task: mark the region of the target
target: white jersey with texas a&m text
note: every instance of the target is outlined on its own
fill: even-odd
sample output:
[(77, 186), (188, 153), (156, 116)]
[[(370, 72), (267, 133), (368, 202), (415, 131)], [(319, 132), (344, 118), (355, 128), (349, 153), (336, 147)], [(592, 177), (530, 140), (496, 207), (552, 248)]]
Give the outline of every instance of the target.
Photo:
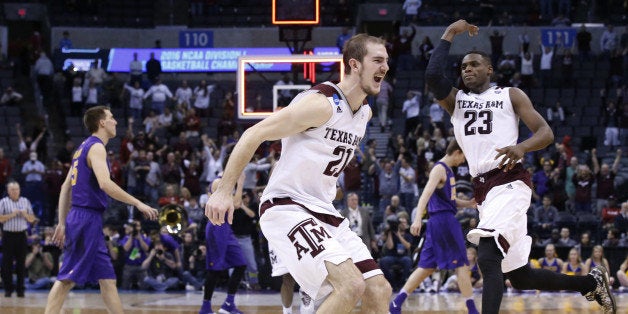
[(330, 82), (325, 82), (299, 94), (292, 102), (298, 101), (305, 95), (312, 93), (320, 93), (327, 97), (329, 103), (333, 110), (332, 117), (322, 125), (282, 139), (282, 146), (281, 157), (273, 169), (272, 174), (261, 198), (261, 202), (275, 198), (288, 197), (297, 202), (316, 212), (342, 217), (332, 204), (336, 194), (336, 184), (339, 176), (352, 157), (365, 133), (367, 123), (371, 115), (371, 108), (365, 103), (357, 112), (353, 113), (343, 94), (337, 86)]
[(495, 160), (497, 153), (496, 149), (517, 144), (518, 136), (518, 125), (519, 117), (514, 111), (509, 95), (510, 89), (494, 86), (479, 94), (459, 90), (455, 98), (455, 105), (451, 121), (454, 127), (455, 137), (464, 153), (469, 166), (470, 173), (473, 177), (491, 170), (497, 167), (501, 159)]

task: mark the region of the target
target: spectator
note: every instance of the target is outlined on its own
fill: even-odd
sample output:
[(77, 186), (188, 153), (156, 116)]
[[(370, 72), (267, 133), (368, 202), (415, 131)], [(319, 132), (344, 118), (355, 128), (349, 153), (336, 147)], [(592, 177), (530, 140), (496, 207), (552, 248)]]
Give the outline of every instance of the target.
[[(175, 205), (180, 204), (180, 198), (176, 193), (175, 186), (179, 185), (176, 183), (169, 183), (165, 188), (163, 196), (159, 198), (158, 203), (159, 206), (162, 207), (170, 204)], [(169, 153), (169, 157), (171, 153)]]
[(176, 275), (176, 264), (173, 256), (164, 249), (164, 245), (159, 241), (155, 241), (154, 246), (150, 251), (149, 255), (143, 262), (141, 266), (142, 269), (147, 271), (147, 275), (144, 279), (144, 282), (147, 288), (151, 288), (157, 291), (162, 292), (175, 287), (179, 284), (179, 280)]
[(610, 195), (607, 199), (607, 203), (601, 211), (602, 225), (603, 229), (608, 230), (615, 227), (614, 226), (616, 218), (621, 214), (621, 209), (618, 205), (616, 199), (614, 195)]
[(412, 70), (415, 66), (415, 61), (412, 55), (412, 43), (416, 34), (416, 28), (414, 25), (410, 25), (411, 31), (406, 28), (401, 33), (393, 42), (393, 54), (392, 58), (396, 60), (397, 68), (408, 70)]
[(184, 128), (186, 132), (186, 137), (198, 137), (200, 134), (201, 122), (199, 117), (196, 113), (195, 109), (193, 108), (192, 108), (187, 111), (187, 114), (184, 120), (185, 127)]
[(44, 164), (38, 160), (38, 156), (36, 152), (31, 152), (29, 156), (30, 160), (25, 162), (22, 166), (21, 172), (24, 177), (24, 197), (30, 200), (31, 203), (36, 216), (41, 217), (44, 209), (44, 184), (43, 177), (45, 174), (46, 169)]
[(588, 231), (586, 231), (581, 234), (580, 239), (580, 241), (576, 246), (580, 252), (583, 248), (586, 249), (591, 248), (594, 246), (594, 242), (591, 238), (591, 233)]
[(140, 86), (140, 82), (136, 80), (132, 82), (133, 86), (130, 86), (127, 84), (124, 85), (124, 90), (128, 91), (129, 95), (129, 101), (128, 105), (131, 113), (132, 118), (137, 121), (142, 121), (143, 101), (145, 92)]
[[(588, 273), (590, 269), (594, 268), (595, 266), (600, 265), (606, 268), (606, 269), (610, 269), (608, 261), (604, 256), (604, 251), (602, 245), (594, 245), (591, 255), (585, 262), (583, 272)], [(610, 285), (612, 285), (614, 281), (613, 277), (610, 277)]]
[(617, 110), (615, 102), (611, 100), (612, 101), (608, 101), (605, 109), (603, 113), (602, 125), (605, 127), (604, 145), (609, 147), (611, 150), (617, 147), (621, 144), (619, 140), (619, 130), (621, 113)]
[(7, 106), (15, 106), (19, 105), (23, 97), (19, 92), (14, 91), (12, 86), (8, 86), (5, 91), (0, 98), (0, 105)]
[[(18, 297), (23, 298), (24, 296), (26, 271), (25, 266), (26, 253), (28, 248), (26, 231), (28, 227), (28, 224), (32, 224), (36, 219), (30, 202), (27, 198), (20, 196), (20, 187), (17, 182), (13, 181), (6, 185), (8, 195), (0, 200), (0, 223), (2, 223), (2, 260), (1, 275), (6, 297), (11, 297), (12, 292), (16, 291)], [(14, 269), (17, 277), (16, 285), (14, 285), (13, 274)], [(15, 268), (12, 266), (15, 262)]]
[(564, 49), (564, 53), (561, 59), (561, 71), (563, 80), (562, 85), (566, 87), (572, 87), (574, 79), (573, 76), (573, 56), (570, 48), (568, 49)]
[(556, 27), (568, 27), (571, 25), (571, 21), (567, 16), (560, 14), (559, 13), (551, 22), (551, 26)]
[(431, 106), (430, 104), (429, 110), (429, 114), (431, 119), (431, 123), (437, 127), (443, 129), (444, 129), (444, 122), (445, 112), (443, 108), (439, 105), (437, 100), (434, 97)]
[(587, 165), (580, 165), (578, 168), (577, 173), (573, 176), (572, 181), (575, 186), (574, 210), (578, 213), (591, 213), (591, 202), (591, 198), (592, 186), (595, 180), (593, 175), (590, 169)]
[(621, 204), (621, 209), (620, 213), (615, 219), (615, 228), (617, 228), (621, 234), (625, 236), (627, 231), (628, 231), (628, 201), (626, 201)]
[(68, 31), (66, 30), (67, 31), (63, 31), (62, 36), (63, 36), (59, 43), (59, 49), (63, 50), (64, 49), (71, 49), (73, 48), (73, 44), (71, 38), (70, 40), (70, 35)]
[[(392, 96), (393, 88), (391, 84), (385, 79), (381, 81), (380, 93), (376, 95), (376, 102), (380, 124), (381, 131), (383, 132), (385, 128), (388, 124), (388, 113), (390, 102), (390, 97)], [(406, 103), (404, 101), (404, 109), (401, 111), (406, 111), (409, 110), (405, 108)], [(410, 115), (409, 111), (406, 115)], [(418, 111), (417, 114), (418, 117)]]
[(196, 290), (201, 290), (204, 284), (206, 271), (205, 267), (206, 259), (206, 246), (204, 243), (200, 243), (192, 253), (188, 259), (189, 266), (187, 270), (183, 272), (182, 276), (187, 285), (191, 285)]
[(558, 216), (558, 211), (555, 207), (551, 205), (552, 201), (550, 196), (545, 196), (542, 201), (542, 205), (538, 206), (534, 209), (534, 224), (536, 231), (541, 238), (546, 238), (555, 227)]
[(498, 61), (502, 58), (503, 54), (503, 44), (504, 38), (506, 34), (499, 31), (500, 30), (494, 29), (492, 34), (488, 33), (491, 46), (491, 61), (493, 65), (498, 65)]
[(74, 78), (71, 90), (71, 101), (70, 116), (77, 117), (82, 116), (82, 112), (84, 103), (83, 94), (83, 89), (81, 86), (81, 78)]
[(422, 1), (420, 0), (405, 0), (402, 6), (403, 11), (404, 9), (405, 15), (405, 25), (407, 25), (411, 23), (417, 23), (420, 7), (421, 9)]
[(421, 69), (425, 69), (429, 60), (434, 49), (434, 46), (431, 40), (428, 36), (425, 36), (419, 47), (420, 58), (419, 67)]
[(242, 199), (241, 206), (234, 211), (234, 218), (232, 226), (233, 232), (236, 237), (238, 242), (247, 261), (247, 270), (246, 274), (247, 286), (251, 289), (256, 291), (261, 289), (258, 277), (258, 267), (255, 252), (255, 245), (252, 243), (257, 231), (256, 226), (259, 219), (257, 212), (257, 203), (251, 202), (254, 194), (251, 192), (242, 193)]
[(41, 51), (40, 55), (35, 64), (34, 70), (37, 80), (39, 91), (43, 99), (43, 104), (45, 108), (49, 107), (52, 95), (53, 80), (54, 68), (52, 62), (48, 57), (45, 52)]
[(156, 204), (159, 197), (159, 189), (161, 185), (162, 181), (161, 175), (162, 175), (161, 169), (159, 163), (154, 160), (154, 152), (150, 151), (146, 153), (146, 161), (148, 166), (148, 170), (145, 177), (145, 186), (144, 195), (148, 198), (148, 202), (152, 204)]
[(541, 51), (540, 66), (540, 79), (541, 77), (540, 83), (544, 88), (551, 87), (553, 82), (551, 78), (552, 74), (554, 57), (556, 46), (551, 47), (540, 44)]
[(32, 239), (31, 248), (31, 252), (26, 256), (25, 265), (28, 275), (28, 280), (25, 285), (27, 290), (37, 290), (42, 289), (47, 290), (52, 286), (53, 282), (51, 275), (54, 265), (52, 254), (43, 251), (40, 237), (37, 236)]
[[(482, 275), (481, 274), (477, 262), (477, 251), (475, 247), (467, 247), (467, 258), (469, 262), (469, 266), (471, 273), (471, 284), (474, 289), (481, 289), (483, 285)], [(451, 275), (443, 285), (446, 291), (453, 292), (459, 292), (458, 280), (456, 274)]]
[(146, 276), (146, 270), (142, 266), (148, 254), (151, 242), (149, 238), (142, 232), (140, 221), (134, 221), (131, 223), (125, 225), (125, 236), (119, 241), (119, 245), (122, 246), (125, 258), (125, 263), (123, 269), (123, 273), (121, 287), (123, 289), (130, 289), (135, 285), (143, 287), (144, 279)]
[(405, 113), (405, 118), (404, 135), (414, 131), (417, 126), (419, 122), (420, 104), (420, 99), (422, 96), (421, 92), (412, 90), (407, 92), (406, 99), (403, 104), (402, 112)]
[(148, 80), (152, 83), (158, 82), (157, 81), (157, 80), (162, 71), (161, 65), (160, 61), (155, 58), (155, 56), (154, 52), (150, 52), (150, 59), (146, 62), (146, 66), (145, 64)]
[(572, 156), (569, 160), (569, 166), (565, 168), (564, 173), (565, 171), (565, 191), (568, 198), (569, 204), (569, 209), (573, 211), (573, 206), (575, 197), (576, 189), (575, 184), (573, 178), (577, 172), (579, 166), (578, 162), (578, 158), (576, 156)]
[(560, 238), (556, 246), (563, 247), (573, 247), (578, 244), (575, 240), (570, 237), (570, 232), (569, 228), (563, 227), (560, 232)]
[(375, 236), (375, 232), (368, 209), (359, 206), (359, 198), (358, 194), (352, 192), (346, 195), (347, 207), (340, 212), (342, 216), (348, 219), (351, 230), (357, 234), (365, 245), (373, 253), (378, 251), (377, 242)]
[(339, 34), (336, 40), (336, 46), (339, 50), (341, 54), (342, 52), (344, 47), (344, 43), (353, 35), (349, 32), (349, 27), (346, 27), (346, 26), (342, 28), (341, 34)]
[[(412, 260), (409, 256), (413, 237), (407, 230), (408, 226), (407, 218), (399, 218), (395, 215), (387, 219), (388, 227), (383, 233), (381, 237), (384, 247), (382, 250), (382, 256), (379, 262), (381, 268), (386, 278), (391, 284), (394, 287), (398, 286), (406, 281), (412, 266)], [(402, 269), (402, 276), (401, 280), (396, 280), (392, 271), (394, 266), (400, 266)]]
[(575, 276), (585, 275), (587, 273), (583, 273), (584, 266), (580, 254), (576, 248), (573, 248), (569, 251), (568, 260), (563, 263), (562, 269), (562, 273), (565, 274)]
[(44, 178), (45, 200), (46, 200), (41, 218), (41, 224), (47, 226), (53, 225), (62, 185), (67, 173), (67, 171), (59, 160), (51, 160), (48, 167), (45, 172)]
[(187, 80), (182, 80), (181, 85), (181, 86), (177, 88), (174, 95), (174, 99), (176, 100), (177, 105), (183, 106), (183, 108), (188, 109), (192, 106), (191, 100), (193, 95), (193, 91), (192, 90), (188, 85), (188, 84)]
[(143, 69), (143, 65), (141, 61), (138, 60), (138, 56), (137, 52), (133, 52), (133, 59), (130, 63), (129, 67), (130, 81), (130, 85), (135, 86), (136, 82), (141, 84), (142, 82)]
[(540, 246), (546, 246), (549, 244), (556, 245), (559, 241), (560, 237), (560, 233), (559, 229), (556, 228), (552, 229), (550, 236), (548, 237), (550, 238), (545, 239), (537, 244)]
[(97, 90), (99, 95), (103, 94), (102, 93), (102, 86), (104, 82), (108, 77), (104, 70), (100, 67), (96, 61), (91, 63), (90, 68), (85, 75), (84, 84), (93, 84)]
[(600, 47), (601, 53), (604, 58), (609, 58), (612, 51), (617, 47), (618, 41), (617, 34), (615, 33), (613, 25), (607, 23), (606, 30), (605, 29), (600, 38)]
[[(549, 183), (553, 165), (554, 161), (550, 159), (541, 158), (541, 161), (543, 166), (542, 170), (537, 171), (532, 177), (532, 181), (534, 185), (536, 194), (539, 199), (543, 198), (548, 191), (549, 187), (548, 183)], [(538, 204), (538, 199), (536, 203)]]
[(12, 177), (12, 166), (11, 162), (5, 155), (4, 148), (0, 148), (0, 186), (5, 186), (10, 178)]
[(162, 83), (161, 79), (158, 78), (154, 80), (155, 83), (150, 88), (143, 96), (143, 100), (151, 96), (151, 109), (155, 111), (156, 114), (161, 114), (163, 111), (165, 106), (168, 99), (173, 97), (172, 93), (166, 85)]
[(521, 66), (520, 70), (521, 76), (521, 87), (525, 89), (529, 89), (535, 86), (534, 77), (533, 55), (530, 51), (524, 53), (522, 49), (521, 56)]
[(626, 288), (628, 288), (628, 254), (625, 259), (620, 266), (616, 274), (620, 285), (620, 291), (626, 291)]
[(398, 160), (397, 162), (390, 160), (376, 160), (369, 169), (369, 174), (376, 174), (378, 181), (378, 192), (380, 199), (377, 210), (376, 210), (373, 218), (375, 227), (376, 226), (383, 221), (385, 211), (390, 204), (392, 196), (398, 194), (399, 170), (401, 162)]
[(206, 80), (201, 80), (200, 85), (194, 88), (193, 95), (194, 100), (193, 107), (197, 111), (199, 116), (203, 118), (211, 116), (210, 101), (210, 97), (216, 86), (215, 84), (207, 85)]
[(545, 256), (537, 260), (538, 261), (542, 269), (546, 269), (555, 272), (560, 273), (562, 269), (563, 265), (563, 261), (559, 258), (557, 258), (555, 247), (553, 244), (547, 244), (545, 247)]
[(607, 200), (610, 197), (615, 195), (615, 178), (619, 170), (622, 154), (622, 149), (617, 149), (612, 166), (610, 166), (606, 163), (599, 164), (597, 153), (597, 149), (593, 148), (591, 151), (591, 156), (593, 167), (593, 172), (597, 184), (596, 193), (597, 201), (596, 208), (598, 213), (600, 213)]
[(558, 129), (558, 126), (563, 125), (564, 125), (565, 119), (565, 113), (561, 105), (560, 101), (556, 101), (555, 105), (552, 107), (548, 107), (547, 112), (547, 120), (555, 133)]
[(416, 206), (415, 196), (418, 191), (416, 184), (416, 173), (414, 169), (411, 165), (412, 161), (410, 154), (400, 154), (401, 166), (399, 170), (399, 174), (400, 180), (399, 196), (401, 200), (401, 205), (410, 211)]
[(84, 111), (99, 104), (99, 97), (101, 97), (100, 91), (102, 90), (97, 87), (97, 86), (93, 79), (91, 79), (85, 82), (89, 82), (87, 88), (83, 89), (84, 103)]
[(579, 31), (576, 36), (579, 58), (581, 65), (583, 61), (590, 61), (591, 57), (591, 48), (592, 34), (588, 31), (583, 23), (581, 26)]
[(612, 228), (607, 231), (607, 238), (603, 241), (602, 246), (605, 247), (616, 247), (625, 246), (625, 242), (621, 239), (620, 234), (618, 230), (614, 228)]

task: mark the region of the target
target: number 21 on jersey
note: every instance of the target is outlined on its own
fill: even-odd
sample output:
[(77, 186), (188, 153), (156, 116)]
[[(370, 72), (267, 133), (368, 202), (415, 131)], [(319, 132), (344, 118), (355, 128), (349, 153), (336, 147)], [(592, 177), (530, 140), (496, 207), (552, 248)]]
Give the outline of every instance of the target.
[[(342, 146), (338, 146), (333, 150), (333, 155), (340, 157), (335, 159), (329, 163), (323, 173), (324, 175), (338, 177), (342, 172), (348, 163), (349, 160), (352, 155), (353, 149)], [(341, 164), (343, 165), (339, 168), (335, 167)]]

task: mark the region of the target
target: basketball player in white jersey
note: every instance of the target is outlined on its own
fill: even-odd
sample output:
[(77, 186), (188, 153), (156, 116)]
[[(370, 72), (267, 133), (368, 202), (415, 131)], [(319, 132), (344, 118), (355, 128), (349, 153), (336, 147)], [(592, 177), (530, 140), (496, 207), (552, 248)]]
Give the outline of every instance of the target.
[(376, 95), (388, 70), (388, 56), (382, 39), (358, 33), (345, 43), (343, 54), (345, 74), (341, 83), (326, 82), (300, 94), (286, 107), (245, 131), (235, 147), (225, 169), (221, 183), (206, 203), (206, 214), (213, 225), (232, 221), (233, 207), (231, 192), (238, 177), (262, 141), (282, 139), (282, 155), (275, 167), (261, 199), (260, 212), (261, 228), (270, 245), (302, 289), (316, 300), (326, 297), (316, 313), (349, 313), (362, 298), (361, 310), (367, 313), (387, 313), (391, 289), (382, 272), (359, 237), (350, 230), (348, 220), (344, 219), (332, 205), (338, 177), (354, 153), (365, 132), (367, 123), (372, 115), (370, 107), (365, 102), (367, 95)]
[[(541, 149), (552, 143), (554, 137), (550, 127), (534, 108), (528, 96), (517, 88), (491, 87), (490, 80), (493, 70), (490, 57), (486, 53), (475, 51), (466, 54), (461, 63), (461, 76), (465, 87), (463, 91), (453, 87), (451, 82), (444, 75), (451, 43), (456, 35), (467, 31), (471, 37), (478, 34), (478, 27), (461, 20), (451, 24), (445, 31), (431, 57), (426, 72), (426, 82), (441, 106), (449, 112), (457, 140), (466, 156), (473, 179), (475, 197), (480, 214), (480, 221), (477, 228), (470, 231), (467, 239), (478, 246), (478, 263), (484, 279), (484, 287), (482, 299), (482, 313), (498, 313), (503, 295), (504, 273), (509, 278), (514, 288), (523, 290), (532, 289), (556, 291), (563, 290), (579, 291), (590, 301), (596, 300), (607, 313), (615, 313), (616, 307), (608, 282), (608, 271), (602, 267), (596, 267), (587, 276), (568, 276), (541, 269), (531, 269), (527, 263), (532, 239), (527, 235), (526, 214), (531, 198), (530, 175), (520, 163), (525, 153)], [(531, 137), (517, 144), (519, 119), (535, 134)]]

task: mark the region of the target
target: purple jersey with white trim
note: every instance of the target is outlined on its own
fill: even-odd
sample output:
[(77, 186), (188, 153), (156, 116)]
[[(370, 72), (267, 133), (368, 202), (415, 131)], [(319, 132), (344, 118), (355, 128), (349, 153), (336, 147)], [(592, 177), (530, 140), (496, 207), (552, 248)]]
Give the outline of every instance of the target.
[[(86, 139), (83, 142), (75, 152), (72, 161), (72, 167), (70, 168), (71, 176), (72, 200), (71, 207), (87, 208), (103, 212), (106, 208), (108, 199), (106, 193), (101, 189), (94, 172), (88, 165), (87, 156), (90, 149), (93, 145), (99, 143), (104, 145), (102, 141), (97, 137), (91, 136)], [(107, 167), (109, 168), (108, 162)]]
[(455, 215), (457, 212), (455, 197), (456, 193), (455, 188), (455, 176), (453, 172), (444, 162), (438, 161), (435, 166), (439, 164), (446, 169), (446, 179), (444, 184), (442, 188), (436, 188), (434, 192), (430, 198), (428, 202), (428, 214), (447, 211), (451, 212)]

